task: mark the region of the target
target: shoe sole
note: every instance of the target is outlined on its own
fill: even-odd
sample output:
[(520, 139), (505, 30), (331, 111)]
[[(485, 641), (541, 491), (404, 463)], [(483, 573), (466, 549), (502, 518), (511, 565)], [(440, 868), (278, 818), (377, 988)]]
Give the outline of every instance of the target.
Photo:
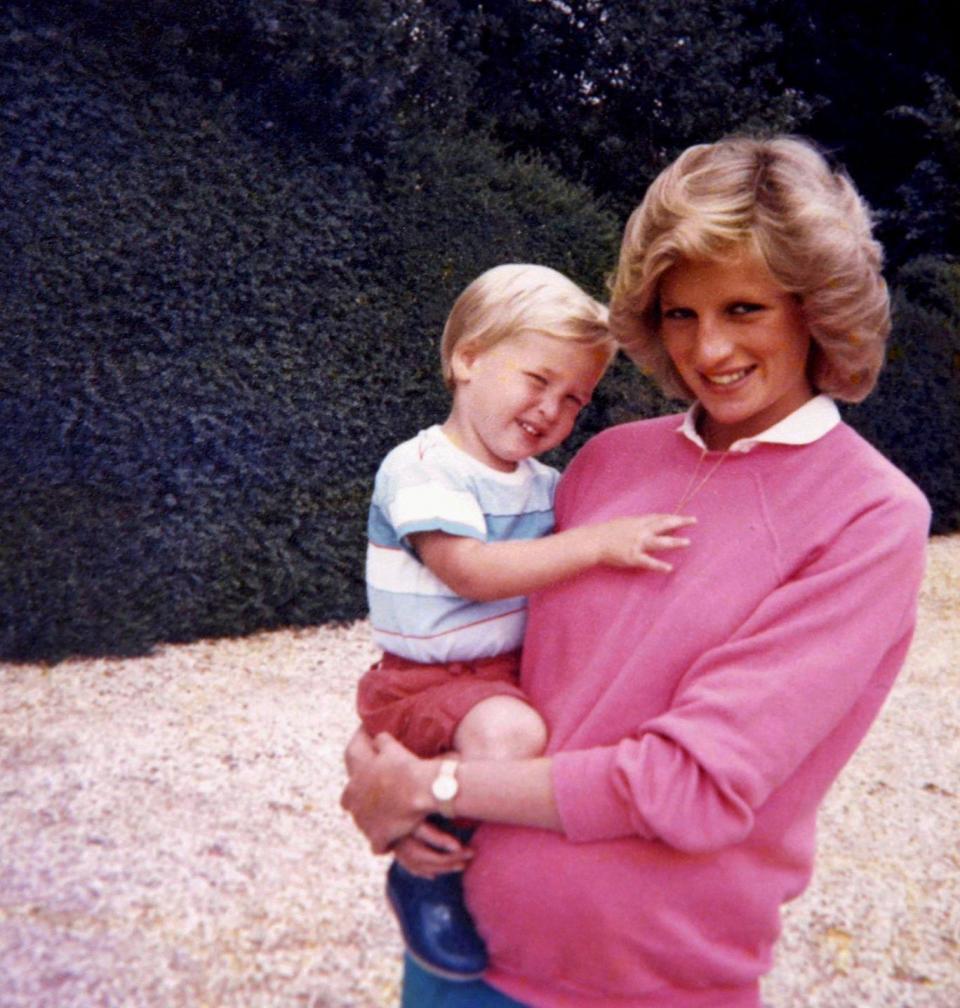
[(424, 971), (447, 981), (457, 983), (463, 983), (481, 980), (486, 972), (484, 971), (475, 974), (453, 973), (444, 970), (426, 961), (412, 950), (405, 942), (405, 950), (412, 960)]

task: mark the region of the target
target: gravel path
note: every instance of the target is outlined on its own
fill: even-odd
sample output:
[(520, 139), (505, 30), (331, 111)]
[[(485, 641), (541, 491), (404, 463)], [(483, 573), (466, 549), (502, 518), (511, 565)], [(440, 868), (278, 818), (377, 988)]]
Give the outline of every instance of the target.
[[(338, 807), (342, 748), (353, 727), (353, 688), (357, 674), (374, 656), (363, 623), (166, 647), (143, 659), (69, 661), (51, 667), (0, 664), (0, 1008), (392, 1008), (396, 1001), (399, 944), (381, 897), (384, 862), (371, 856)], [(919, 631), (906, 668), (875, 728), (832, 792), (821, 818), (820, 855), (814, 885), (786, 911), (785, 935), (764, 993), (777, 1008), (959, 1008), (960, 998), (960, 535), (932, 540)]]

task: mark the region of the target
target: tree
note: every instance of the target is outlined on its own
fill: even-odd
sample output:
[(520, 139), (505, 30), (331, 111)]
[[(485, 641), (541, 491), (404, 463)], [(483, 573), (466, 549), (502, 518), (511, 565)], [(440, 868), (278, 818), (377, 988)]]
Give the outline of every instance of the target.
[[(955, 239), (926, 230), (925, 238), (935, 244), (925, 249), (905, 237), (902, 229), (911, 225), (902, 216), (886, 212), (901, 203), (898, 192), (913, 174), (915, 186), (928, 189), (922, 173), (914, 174), (918, 151), (927, 150), (928, 135), (923, 116), (896, 114), (895, 110), (923, 108), (930, 96), (931, 75), (955, 94), (958, 86), (953, 23), (954, 6), (946, 0), (888, 0), (881, 9), (866, 0), (848, 0), (841, 4), (828, 0), (774, 0), (766, 9), (791, 42), (777, 51), (776, 64), (782, 79), (812, 98), (815, 107), (805, 129), (838, 156), (879, 214), (880, 234), (894, 268), (920, 252), (945, 247), (958, 252)], [(960, 166), (955, 159), (948, 170), (955, 179)]]
[[(248, 57), (230, 51), (224, 22), (195, 23), (172, 20), (155, 34), (133, 9), (118, 9), (100, 39), (89, 21), (52, 20), (22, 8), (0, 11), (3, 158), (7, 183), (0, 227), (13, 253), (2, 262), (0, 382), (0, 654), (17, 658), (57, 658), (71, 653), (137, 652), (155, 643), (360, 616), (364, 612), (363, 556), (366, 507), (376, 463), (389, 446), (442, 416), (448, 402), (439, 377), (437, 347), (444, 316), (459, 287), (485, 268), (508, 259), (547, 261), (597, 290), (613, 249), (614, 222), (585, 192), (533, 159), (511, 158), (486, 137), (413, 130), (399, 84), (386, 119), (347, 82), (319, 113), (295, 102), (296, 61), (274, 68), (254, 45), (262, 80), (231, 83), (226, 71)], [(308, 116), (351, 108), (357, 116), (333, 143)], [(351, 137), (367, 156), (351, 155)]]
[(929, 101), (922, 107), (900, 106), (891, 111), (891, 118), (913, 122), (922, 130), (922, 141), (918, 148), (922, 155), (897, 191), (898, 200), (886, 215), (889, 222), (887, 230), (898, 237), (898, 259), (910, 254), (956, 255), (960, 250), (960, 100), (944, 79), (930, 75), (927, 80), (930, 91)]
[(924, 489), (933, 507), (933, 532), (946, 533), (960, 528), (960, 317), (960, 264), (933, 256), (920, 256), (901, 267), (893, 293), (894, 327), (886, 364), (875, 392), (862, 403), (847, 410), (849, 420)]
[(763, 6), (751, 0), (698, 0), (680, 5), (671, 0), (573, 0), (567, 3), (499, 0), (478, 5), (464, 1), (460, 11), (483, 10), (479, 23), (471, 22), (470, 30), (480, 50), (474, 124), (487, 126), (511, 150), (534, 151), (558, 166), (565, 176), (582, 180), (623, 214), (631, 209), (654, 174), (682, 148), (743, 127), (795, 129), (809, 117), (812, 107), (800, 91), (785, 86), (774, 61), (783, 39), (778, 29), (759, 14)]

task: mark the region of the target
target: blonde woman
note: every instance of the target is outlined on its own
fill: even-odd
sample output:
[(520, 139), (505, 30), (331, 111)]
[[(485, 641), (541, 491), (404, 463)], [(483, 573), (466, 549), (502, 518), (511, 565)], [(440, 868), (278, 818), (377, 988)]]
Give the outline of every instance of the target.
[[(636, 512), (683, 512), (697, 517), (695, 548), (679, 554), (669, 579), (638, 578), (623, 570), (595, 569), (532, 597), (520, 681), (548, 727), (549, 746), (539, 758), (494, 763), (464, 759), (458, 766), (454, 811), (482, 821), (470, 847), (449, 852), (444, 868), (464, 867), (468, 905), (489, 951), (490, 966), (482, 981), (447, 985), (406, 964), (404, 1005), (561, 1008), (759, 1008), (761, 978), (771, 965), (781, 904), (802, 892), (812, 874), (817, 810), (828, 788), (870, 727), (904, 659), (913, 630), (930, 514), (922, 492), (841, 420), (834, 400), (862, 400), (877, 379), (889, 326), (888, 298), (867, 209), (848, 178), (801, 139), (737, 137), (688, 149), (656, 179), (626, 228), (612, 290), (611, 327), (628, 353), (668, 391), (692, 402), (688, 412), (614, 427), (587, 443), (564, 474), (555, 500), (558, 530)], [(403, 836), (407, 861), (417, 869), (416, 839), (424, 816), (437, 808), (430, 789), (440, 764), (415, 758), (390, 737), (356, 735), (347, 752), (350, 779), (343, 800), (377, 852)]]

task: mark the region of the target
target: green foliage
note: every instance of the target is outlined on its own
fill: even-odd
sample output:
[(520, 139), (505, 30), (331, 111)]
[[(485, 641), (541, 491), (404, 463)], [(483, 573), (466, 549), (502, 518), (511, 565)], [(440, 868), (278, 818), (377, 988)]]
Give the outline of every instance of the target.
[(922, 128), (922, 143), (918, 145), (923, 155), (898, 191), (900, 202), (888, 215), (891, 230), (898, 234), (901, 246), (914, 254), (943, 254), (960, 249), (960, 99), (943, 78), (930, 75), (926, 78), (930, 92), (928, 102), (922, 107), (900, 106), (891, 111), (892, 119), (916, 123)]
[[(787, 42), (775, 55), (777, 67), (786, 85), (803, 93), (813, 104), (813, 112), (803, 129), (840, 158), (879, 215), (879, 233), (892, 268), (923, 252), (958, 252), (955, 227), (950, 245), (941, 234), (927, 227), (922, 241), (905, 240), (903, 215), (889, 212), (900, 205), (899, 189), (911, 178), (929, 196), (933, 195), (920, 172), (916, 173), (918, 153), (929, 151), (922, 122), (917, 117), (895, 114), (895, 109), (922, 107), (929, 97), (929, 76), (941, 78), (955, 93), (959, 84), (955, 40), (955, 4), (948, 0), (886, 0), (881, 9), (870, 0), (773, 0), (765, 6), (765, 16), (779, 25)], [(954, 179), (960, 165), (955, 160), (952, 169)]]
[(0, 223), (16, 253), (4, 262), (0, 416), (1, 654), (16, 658), (55, 658), (71, 653), (140, 651), (157, 642), (360, 616), (366, 608), (362, 580), (366, 505), (372, 473), (385, 450), (447, 410), (436, 357), (440, 331), (451, 300), (466, 281), (495, 262), (517, 259), (551, 262), (597, 288), (610, 258), (615, 223), (580, 190), (535, 162), (504, 158), (492, 142), (418, 134), (370, 174), (321, 145), (276, 141), (269, 130), (251, 128), (259, 101), (210, 87), (157, 46), (147, 60), (116, 25), (108, 47), (71, 26), (35, 22), (8, 16), (3, 89), (7, 190)]
[(316, 509), (339, 504), (371, 463), (363, 407), (377, 398), (357, 364), (350, 337), (376, 330), (376, 311), (357, 302), (359, 289), (374, 303), (379, 288), (368, 258), (378, 228), (371, 203), (345, 167), (313, 162), (291, 150), (249, 142), (230, 101), (217, 101), (173, 68), (140, 75), (122, 61), (124, 53), (47, 26), (10, 32), (4, 92), (8, 184), (2, 222), (17, 254), (5, 263), (7, 295), (0, 306), (5, 346), (0, 364), (4, 557), (0, 575), (5, 655), (55, 657), (76, 651), (140, 649), (159, 639), (178, 639), (357, 614), (359, 574), (345, 581), (336, 550), (347, 519)]
[[(538, 261), (561, 269), (597, 295), (613, 260), (620, 221), (659, 166), (680, 147), (743, 126), (786, 129), (817, 123), (830, 143), (848, 131), (853, 174), (889, 196), (880, 215), (898, 262), (932, 248), (939, 258), (914, 259), (898, 272), (896, 332), (880, 389), (849, 416), (931, 495), (939, 531), (958, 527), (957, 270), (957, 115), (955, 78), (931, 56), (932, 83), (918, 89), (922, 28), (940, 15), (939, 0), (915, 23), (896, 4), (899, 41), (879, 18), (859, 37), (851, 18), (819, 0), (669, 2), (474, 0), (160, 0), (136, 6), (116, 0), (37, 1), (0, 10), (0, 163), (5, 174), (0, 229), (6, 243), (0, 304), (0, 654), (15, 658), (54, 658), (74, 653), (143, 651), (154, 643), (359, 616), (365, 609), (362, 578), (366, 502), (375, 466), (388, 448), (446, 413), (436, 351), (445, 314), (462, 285), (498, 261)], [(574, 439), (551, 460), (562, 465), (584, 437), (608, 424), (675, 408), (621, 359), (604, 380)], [(918, 163), (915, 145), (877, 141), (879, 118), (898, 105), (889, 127), (926, 145)], [(898, 52), (894, 85), (875, 88), (877, 53)], [(859, 107), (830, 76), (833, 59), (857, 80)]]
[(679, 5), (675, 0), (574, 0), (566, 4), (501, 2), (478, 4), (463, 1), (458, 7), (475, 13), (465, 29), (479, 51), (477, 94), (471, 121), (489, 124), (498, 138), (512, 149), (537, 152), (558, 166), (565, 176), (584, 180), (595, 192), (602, 193), (622, 216), (633, 206), (665, 162), (691, 143), (707, 141), (739, 128), (796, 129), (808, 118), (813, 108), (802, 93), (785, 85), (776, 65), (776, 55), (785, 42), (780, 31), (764, 13), (765, 6), (751, 0), (694, 0)]
[(899, 272), (894, 292), (894, 328), (886, 364), (875, 392), (863, 403), (847, 410), (847, 419), (923, 488), (934, 509), (933, 532), (943, 533), (960, 529), (960, 264), (926, 255), (908, 263)]

